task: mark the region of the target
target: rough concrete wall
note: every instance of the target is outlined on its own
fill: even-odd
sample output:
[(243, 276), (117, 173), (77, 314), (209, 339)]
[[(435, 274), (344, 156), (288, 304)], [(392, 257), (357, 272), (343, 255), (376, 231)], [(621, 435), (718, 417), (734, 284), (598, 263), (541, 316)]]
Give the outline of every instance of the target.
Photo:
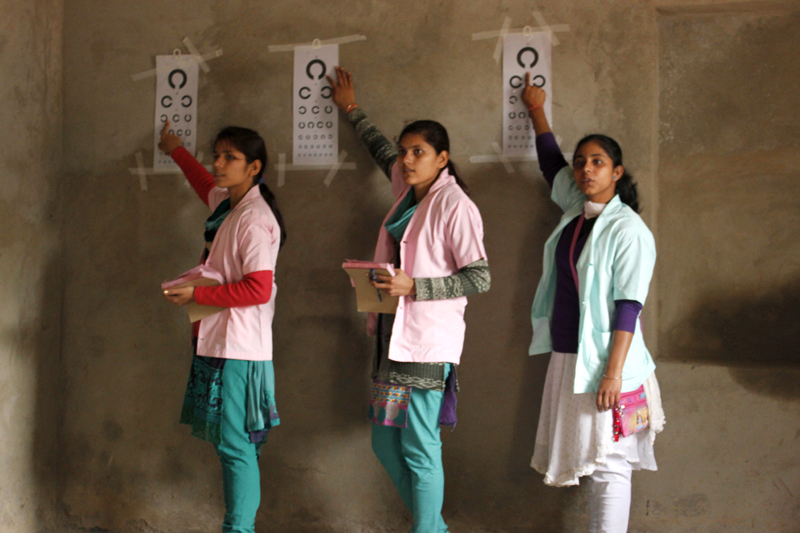
[(786, 59), (800, 55), (800, 11), (793, 14), (721, 13), (713, 17), (688, 14), (664, 16), (660, 23), (661, 59), (659, 223), (661, 252), (659, 267), (662, 294), (682, 294), (680, 298), (663, 298), (660, 307), (660, 355), (673, 358), (735, 363), (784, 363), (800, 361), (800, 330), (795, 326), (800, 318), (800, 242), (795, 235), (800, 223), (800, 175), (796, 163), (800, 155), (800, 127), (792, 110), (800, 109), (800, 63)]
[[(541, 268), (541, 247), (559, 218), (535, 164), (520, 164), (512, 175), (498, 165), (470, 165), (469, 155), (490, 154), (501, 132), (500, 67), (492, 61), (493, 41), (471, 42), (470, 33), (499, 28), (507, 14), (517, 26), (534, 23), (527, 2), (421, 2), (413, 6), (386, 1), (297, 2), (183, 1), (172, 3), (74, 0), (67, 6), (65, 22), (65, 95), (67, 191), (64, 348), (66, 389), (62, 447), (65, 509), (73, 525), (121, 531), (204, 531), (216, 529), (222, 515), (221, 478), (214, 450), (177, 424), (189, 363), (185, 317), (159, 299), (157, 283), (194, 265), (199, 251), (205, 209), (177, 177), (151, 177), (145, 194), (127, 171), (139, 149), (151, 160), (154, 81), (132, 82), (128, 75), (153, 67), (153, 55), (169, 53), (188, 35), (204, 51), (221, 46), (225, 52), (200, 79), (199, 136), (208, 141), (221, 126), (235, 124), (256, 128), (265, 136), (270, 156), (291, 151), (292, 54), (268, 54), (267, 45), (362, 33), (370, 40), (340, 48), (341, 63), (355, 73), (359, 103), (387, 136), (394, 137), (407, 119), (435, 118), (450, 128), (454, 159), (483, 214), (494, 284), (490, 293), (470, 299), (457, 431), (443, 434), (447, 487), (444, 514), (456, 532), (581, 530), (586, 522), (585, 488), (551, 489), (529, 467), (548, 357), (527, 358), (530, 337), (529, 310)], [(358, 172), (339, 172), (330, 188), (323, 187), (324, 172), (291, 173), (280, 190), (272, 167), (266, 180), (278, 196), (290, 237), (279, 259), (275, 359), (281, 427), (274, 432), (262, 455), (262, 505), (256, 527), (278, 531), (406, 531), (410, 525), (396, 493), (370, 450), (370, 429), (364, 419), (372, 341), (363, 337), (364, 317), (358, 314), (340, 260), (371, 257), (380, 221), (391, 203), (391, 191), (352, 131), (342, 123), (340, 144), (358, 164)], [(797, 400), (770, 398), (723, 368), (690, 367), (676, 362), (658, 366), (669, 423), (657, 446), (661, 471), (635, 475), (631, 531), (791, 531), (797, 517)], [(630, 0), (562, 2), (548, 0), (537, 6), (552, 23), (569, 23), (572, 29), (554, 50), (555, 128), (570, 148), (582, 134), (603, 130), (618, 139), (641, 186), (645, 220), (656, 228), (658, 148), (658, 14), (653, 3)], [(655, 332), (656, 296), (646, 306), (646, 330)]]
[(0, 6), (0, 116), (0, 205), (3, 221), (0, 237), (0, 303), (0, 451), (0, 532), (32, 532), (51, 526), (56, 500), (55, 448), (58, 407), (58, 378), (61, 290), (59, 255), (60, 216), (57, 209), (60, 178), (62, 98), (61, 51), (63, 17), (61, 2), (56, 0), (1, 1)]

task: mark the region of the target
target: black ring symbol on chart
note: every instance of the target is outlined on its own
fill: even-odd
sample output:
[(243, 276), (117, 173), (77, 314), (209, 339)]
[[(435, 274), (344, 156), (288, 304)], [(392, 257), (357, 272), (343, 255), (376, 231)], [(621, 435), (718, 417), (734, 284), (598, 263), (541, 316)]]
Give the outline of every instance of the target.
[(510, 114), (509, 112), (509, 119), (513, 119), (516, 118), (516, 114), (515, 112), (511, 112)]
[(308, 111), (307, 110), (305, 106), (300, 106), (298, 110), (299, 114), (303, 115), (304, 114)]
[(161, 102), (162, 107), (167, 108), (171, 107), (172, 103), (172, 99), (173, 98), (168, 95), (164, 95), (166, 96), (162, 97)]
[(312, 113), (314, 114), (318, 114), (320, 110), (319, 106), (314, 106), (312, 109)]
[[(540, 88), (544, 86), (546, 82), (545, 78), (541, 75), (537, 75), (532, 78), (533, 85)], [(542, 83), (538, 84), (537, 85), (536, 80), (540, 78), (541, 82)]]
[(188, 114), (184, 116), (184, 121), (187, 122), (191, 122), (192, 118), (192, 115), (190, 114)]
[[(521, 77), (516, 75), (511, 77), (509, 82), (511, 87), (515, 89), (522, 87), (523, 83), (523, 81)], [(515, 85), (515, 81), (516, 79), (516, 83)]]
[(329, 122), (326, 122), (325, 126), (328, 128), (332, 128), (333, 126), (333, 125), (332, 121), (327, 121)]
[[(181, 89), (187, 84), (188, 78), (186, 74), (183, 70), (179, 69), (174, 69), (176, 70), (171, 71), (168, 77), (168, 82), (170, 86), (174, 89)], [(177, 88), (173, 80), (173, 76), (178, 74), (182, 76), (182, 81), (181, 83)]]
[[(332, 88), (329, 86), (325, 86), (320, 90), (320, 94), (323, 98), (327, 99), (331, 98), (332, 94)], [(327, 90), (327, 94), (325, 94), (326, 89)]]
[(181, 129), (177, 130), (176, 135), (180, 137), (181, 136), (183, 135), (183, 130), (179, 130)]
[(185, 135), (188, 136), (192, 135), (191, 134), (191, 130), (190, 129), (186, 129), (185, 131)]
[(325, 107), (325, 113), (330, 114), (333, 110), (332, 106), (329, 105)]
[[(311, 94), (311, 92), (310, 88), (306, 87), (302, 87), (299, 91), (299, 95), (301, 99), (306, 99), (310, 98)], [(304, 94), (303, 90), (308, 92), (304, 95)]]
[(308, 77), (313, 80), (314, 78), (313, 73), (312, 75), (311, 69), (312, 65), (316, 64), (320, 65), (322, 69), (317, 79), (322, 79), (326, 73), (327, 69), (326, 64), (322, 60), (318, 59), (314, 59), (308, 63), (306, 70)]
[(518, 52), (517, 57), (517, 61), (521, 68), (526, 68), (525, 64), (522, 57), (525, 52), (529, 51), (534, 54), (533, 60), (527, 68), (532, 68), (538, 63), (539, 55), (535, 49), (531, 47), (524, 47)]
[(517, 103), (518, 99), (518, 97), (514, 95), (511, 95), (509, 99), (509, 103), (512, 104), (512, 105)]
[(164, 115), (161, 115), (160, 119), (162, 123), (166, 123), (168, 120), (168, 119), (167, 115), (163, 114)]
[(180, 121), (180, 116), (179, 114), (175, 114), (172, 118), (173, 123), (181, 122)]
[(308, 122), (308, 127), (309, 129), (313, 129), (314, 125), (314, 124), (313, 120), (312, 122)]
[[(190, 95), (184, 95), (181, 99), (181, 105), (186, 108), (190, 107), (191, 106), (193, 101)], [(188, 104), (186, 101), (188, 98)]]
[(299, 128), (301, 129), (305, 128), (305, 123), (301, 122), (298, 125)]
[(317, 127), (321, 129), (323, 126), (323, 121), (322, 123), (321, 121), (317, 123)]

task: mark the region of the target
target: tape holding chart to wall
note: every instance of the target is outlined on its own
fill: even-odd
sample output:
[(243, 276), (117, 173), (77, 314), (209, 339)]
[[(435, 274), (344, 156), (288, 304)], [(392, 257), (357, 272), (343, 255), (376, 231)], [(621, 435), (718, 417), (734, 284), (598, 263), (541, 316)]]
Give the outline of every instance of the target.
[(275, 167), (278, 171), (278, 187), (284, 186), (287, 171), (329, 170), (323, 184), (329, 187), (339, 170), (356, 170), (356, 163), (344, 163), (347, 153), (338, 149), (339, 112), (332, 99), (332, 89), (326, 79), (326, 75), (335, 77), (334, 67), (339, 65), (339, 45), (365, 40), (364, 35), (351, 35), (334, 39), (322, 40), (316, 39), (310, 43), (305, 43), (269, 46), (269, 52), (294, 51), (293, 118), (293, 164), (286, 164), (285, 153), (279, 153), (279, 162)]

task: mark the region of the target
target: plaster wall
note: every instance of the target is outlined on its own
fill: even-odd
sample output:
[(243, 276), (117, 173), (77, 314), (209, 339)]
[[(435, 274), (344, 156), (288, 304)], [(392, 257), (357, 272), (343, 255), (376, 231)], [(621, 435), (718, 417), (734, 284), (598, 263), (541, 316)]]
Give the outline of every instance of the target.
[(62, 100), (61, 51), (63, 15), (61, 2), (52, 0), (1, 1), (0, 11), (0, 125), (0, 208), (3, 214), (0, 250), (0, 388), (0, 532), (38, 531), (52, 524), (57, 499), (56, 434), (58, 423), (58, 369), (60, 350), (61, 281), (59, 260), (60, 218), (58, 207), (60, 184)]
[[(355, 73), (358, 102), (385, 135), (394, 138), (407, 120), (432, 117), (449, 127), (453, 158), (483, 215), (493, 285), (490, 293), (469, 300), (457, 431), (443, 434), (447, 486), (444, 513), (454, 532), (582, 531), (586, 520), (585, 488), (552, 489), (529, 467), (548, 357), (527, 358), (530, 306), (541, 269), (541, 247), (560, 217), (535, 163), (518, 164), (511, 175), (501, 165), (469, 163), (469, 155), (490, 154), (501, 133), (500, 67), (492, 59), (495, 41), (472, 42), (470, 33), (500, 28), (504, 16), (511, 16), (515, 27), (534, 23), (531, 4), (522, 1), (326, 2), (179, 1), (171, 3), (72, 0), (65, 9), (65, 156), (64, 224), (63, 412), (59, 452), (65, 514), (71, 526), (115, 531), (205, 531), (215, 529), (223, 513), (219, 465), (212, 447), (177, 424), (190, 361), (186, 317), (160, 300), (157, 284), (195, 265), (206, 211), (179, 177), (150, 177), (148, 193), (128, 171), (138, 150), (151, 162), (154, 81), (132, 82), (129, 75), (154, 67), (153, 55), (170, 53), (188, 35), (203, 52), (220, 46), (225, 52), (200, 79), (199, 138), (208, 140), (228, 123), (256, 128), (265, 137), (271, 157), (291, 150), (292, 53), (268, 53), (267, 44), (295, 43), (361, 33), (369, 40), (340, 47), (341, 64)], [(344, 258), (371, 258), (379, 225), (392, 200), (389, 186), (344, 120), (339, 141), (359, 170), (339, 172), (330, 187), (323, 186), (324, 172), (291, 172), (280, 189), (272, 167), (266, 181), (278, 197), (290, 236), (278, 262), (275, 361), (281, 426), (271, 435), (262, 455), (262, 505), (256, 529), (280, 531), (407, 531), (408, 515), (370, 448), (370, 427), (364, 420), (372, 342), (363, 335), (364, 324), (340, 264)], [(800, 515), (797, 423), (800, 418), (796, 369), (692, 365), (676, 357), (657, 361), (668, 423), (656, 446), (660, 471), (635, 474), (631, 531), (794, 531)], [(535, 6), (551, 23), (571, 26), (553, 52), (554, 126), (568, 151), (583, 134), (600, 130), (617, 138), (639, 183), (645, 219), (661, 241), (665, 236), (659, 205), (663, 185), (659, 137), (659, 64), (668, 16), (684, 17), (769, 8), (788, 18), (786, 3), (655, 2), (630, 0), (558, 2), (547, 0)], [(644, 313), (649, 345), (659, 357), (659, 310), (693, 294), (693, 285), (664, 288), (657, 279)], [(719, 117), (708, 96), (701, 94), (689, 124), (713, 124)], [(785, 42), (766, 32), (765, 47)], [(702, 58), (703, 47), (687, 52)]]

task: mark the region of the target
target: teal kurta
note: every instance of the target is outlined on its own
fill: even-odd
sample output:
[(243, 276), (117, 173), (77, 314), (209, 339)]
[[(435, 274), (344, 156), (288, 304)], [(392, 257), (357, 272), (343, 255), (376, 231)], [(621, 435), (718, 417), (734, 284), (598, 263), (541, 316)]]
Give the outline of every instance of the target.
[[(575, 376), (574, 393), (596, 392), (605, 369), (610, 349), (615, 306), (615, 300), (634, 300), (644, 304), (646, 299), (655, 263), (656, 254), (654, 238), (638, 214), (622, 202), (617, 194), (608, 204), (596, 221), (577, 264), (579, 283), (580, 316), (578, 357)], [(542, 275), (533, 303), (531, 317), (534, 331), (529, 354), (534, 355), (552, 351), (550, 328), (554, 304), (556, 283), (555, 250), (564, 227), (582, 211), (586, 197), (574, 183), (572, 168), (568, 166), (558, 172), (554, 180), (551, 198), (564, 212), (560, 222), (545, 244)], [(641, 322), (637, 322), (633, 338), (622, 373), (622, 392), (635, 391), (656, 368), (652, 358), (645, 345), (641, 328)]]

